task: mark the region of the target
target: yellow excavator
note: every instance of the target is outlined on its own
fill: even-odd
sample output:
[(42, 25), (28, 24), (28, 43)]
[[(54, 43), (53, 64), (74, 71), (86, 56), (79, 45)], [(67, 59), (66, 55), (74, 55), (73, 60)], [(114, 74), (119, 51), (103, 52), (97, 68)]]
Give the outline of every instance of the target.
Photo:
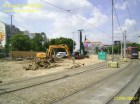
[(68, 57), (70, 57), (70, 52), (68, 46), (66, 44), (62, 44), (60, 45), (50, 45), (47, 52), (46, 53), (42, 52), (37, 53), (36, 56), (38, 58), (45, 58), (50, 57), (48, 58), (52, 57), (52, 53), (53, 49), (55, 49), (60, 48), (65, 49), (66, 52)]

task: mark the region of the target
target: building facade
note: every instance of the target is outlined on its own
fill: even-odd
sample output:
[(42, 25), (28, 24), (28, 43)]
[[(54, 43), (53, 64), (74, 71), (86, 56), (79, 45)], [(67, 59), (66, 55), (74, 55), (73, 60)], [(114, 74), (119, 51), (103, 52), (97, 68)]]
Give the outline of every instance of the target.
[[(4, 48), (8, 40), (9, 41), (10, 41), (13, 34), (14, 35), (18, 33), (21, 33), (20, 29), (13, 25), (12, 26), (12, 32), (11, 29), (11, 25), (5, 23), (1, 21), (0, 22), (0, 47), (3, 47)], [(12, 34), (11, 35), (11, 33), (12, 33)]]
[(2, 22), (0, 22), (0, 46), (1, 48), (5, 46), (6, 42), (6, 28), (4, 23)]
[(43, 41), (47, 41), (47, 37), (45, 33), (44, 32), (38, 33), (31, 33), (27, 30), (23, 31), (20, 31), (20, 29), (13, 25), (12, 26), (12, 32), (11, 29), (11, 25), (5, 23), (0, 21), (0, 48), (4, 48), (7, 42), (7, 41), (11, 41), (11, 37), (16, 34), (18, 33), (22, 33), (21, 34), (29, 36), (30, 39), (31, 37), (31, 39), (35, 37), (36, 34), (40, 34), (42, 36), (43, 40)]
[(84, 44), (85, 50), (89, 52), (89, 53), (96, 54), (96, 53), (97, 49), (96, 51), (97, 48), (101, 50), (103, 46), (104, 45), (100, 42), (90, 42), (90, 41), (86, 39), (83, 44)]

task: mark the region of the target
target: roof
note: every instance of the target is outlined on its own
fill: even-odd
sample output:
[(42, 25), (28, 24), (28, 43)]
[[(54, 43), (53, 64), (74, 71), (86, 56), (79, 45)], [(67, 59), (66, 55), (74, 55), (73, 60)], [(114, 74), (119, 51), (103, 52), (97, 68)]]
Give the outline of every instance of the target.
[(83, 42), (85, 43), (89, 43), (91, 42), (87, 39)]
[(139, 47), (134, 47), (131, 46), (127, 47), (127, 49), (137, 48)]

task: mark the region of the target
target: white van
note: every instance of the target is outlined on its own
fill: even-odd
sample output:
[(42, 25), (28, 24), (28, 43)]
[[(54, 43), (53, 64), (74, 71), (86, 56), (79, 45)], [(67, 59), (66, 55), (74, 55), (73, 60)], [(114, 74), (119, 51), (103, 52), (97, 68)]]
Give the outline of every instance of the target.
[(63, 57), (61, 58), (66, 57), (67, 57), (67, 56), (66, 52), (59, 52), (55, 55), (58, 57)]

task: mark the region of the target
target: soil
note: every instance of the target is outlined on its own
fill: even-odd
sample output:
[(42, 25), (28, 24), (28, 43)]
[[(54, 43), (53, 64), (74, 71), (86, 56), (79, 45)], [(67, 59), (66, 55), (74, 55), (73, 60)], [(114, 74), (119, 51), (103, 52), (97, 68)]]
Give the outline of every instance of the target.
[[(0, 60), (0, 81), (2, 81), (2, 83), (11, 81), (12, 80), (18, 80), (23, 78), (27, 78), (39, 76), (44, 75), (55, 73), (61, 72), (67, 70), (65, 69), (73, 65), (73, 61), (70, 59), (62, 59), (62, 61), (57, 61), (57, 67), (52, 68), (48, 69), (47, 68), (43, 69), (45, 68), (40, 68), (37, 70), (26, 70), (22, 67), (29, 65), (27, 64), (31, 63), (31, 60), (15, 61), (6, 61)], [(75, 60), (75, 64), (83, 64), (83, 62), (85, 66), (93, 64), (104, 61), (105, 60), (98, 60), (98, 56), (96, 55), (90, 55), (90, 57), (88, 58), (83, 59), (79, 60)], [(72, 70), (74, 70), (73, 68)]]

